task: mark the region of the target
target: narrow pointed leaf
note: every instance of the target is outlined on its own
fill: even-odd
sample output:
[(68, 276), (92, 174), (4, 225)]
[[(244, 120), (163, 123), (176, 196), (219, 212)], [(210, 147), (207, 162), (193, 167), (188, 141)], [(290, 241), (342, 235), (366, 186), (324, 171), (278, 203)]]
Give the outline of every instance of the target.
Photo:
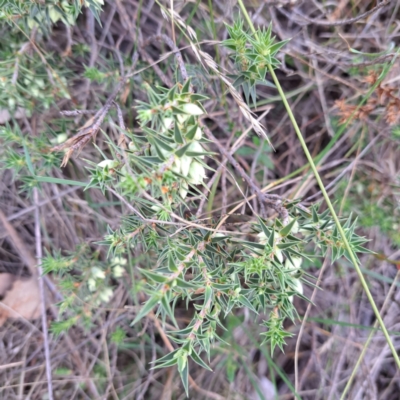
[(190, 355), (190, 356), (193, 360), (194, 361), (203, 368), (208, 369), (206, 370), (212, 371), (212, 370), (200, 357), (196, 352), (194, 349), (193, 349)]
[(130, 326), (133, 326), (150, 312), (160, 300), (159, 295), (160, 294), (156, 294), (151, 297), (148, 300), (141, 309), (133, 321)]
[(191, 144), (190, 142), (186, 144), (185, 145), (175, 152), (175, 155), (180, 158), (181, 157), (187, 152)]
[(291, 231), (293, 227), (297, 221), (296, 219), (291, 219), (293, 220), (282, 229), (280, 230), (280, 234), (283, 236), (287, 236)]
[(175, 123), (174, 132), (174, 138), (176, 143), (182, 144), (184, 143), (183, 140), (182, 135), (179, 128), (177, 123)]

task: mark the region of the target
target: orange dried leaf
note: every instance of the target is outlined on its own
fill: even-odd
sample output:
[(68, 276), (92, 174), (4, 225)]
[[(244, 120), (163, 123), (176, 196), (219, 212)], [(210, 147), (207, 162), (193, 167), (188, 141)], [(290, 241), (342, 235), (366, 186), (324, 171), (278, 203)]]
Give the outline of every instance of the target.
[[(17, 279), (9, 290), (5, 294), (3, 299), (0, 303), (0, 327), (4, 324), (7, 319), (11, 318), (16, 319), (20, 318), (27, 319), (33, 319), (38, 318), (41, 314), (41, 310), (40, 306), (41, 302), (38, 282), (36, 278), (32, 277), (28, 279)], [(1, 275), (9, 275), (7, 274), (0, 274), (0, 279), (6, 279)]]

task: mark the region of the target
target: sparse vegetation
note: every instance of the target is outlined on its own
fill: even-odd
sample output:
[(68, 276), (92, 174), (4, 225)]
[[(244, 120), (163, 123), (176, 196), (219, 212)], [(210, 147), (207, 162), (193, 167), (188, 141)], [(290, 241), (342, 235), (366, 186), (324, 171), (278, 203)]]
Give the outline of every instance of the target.
[(6, 398), (76, 398), (151, 399), (194, 398), (198, 399), (353, 398), (395, 399), (399, 389), (398, 325), (399, 213), (399, 153), (398, 116), (400, 101), (396, 78), (398, 49), (395, 20), (397, 5), (388, 0), (373, 5), (340, 1), (333, 10), (332, 5), (278, 1), (258, 6), (239, 0), (237, 6), (201, 1), (190, 3), (92, 0), (29, 2), (2, 0), (0, 4), (0, 114), (1, 222), (3, 227), (0, 268), (0, 315), (2, 392)]

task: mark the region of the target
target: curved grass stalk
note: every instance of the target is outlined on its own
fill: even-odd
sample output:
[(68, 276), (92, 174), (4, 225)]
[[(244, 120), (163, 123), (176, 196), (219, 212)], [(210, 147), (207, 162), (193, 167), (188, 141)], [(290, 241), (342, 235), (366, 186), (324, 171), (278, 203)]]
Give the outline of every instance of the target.
[[(287, 112), (290, 120), (296, 133), (308, 161), (332, 216), (348, 253), (360, 280), (362, 286), (374, 312), (378, 322), (394, 358), (396, 364), (400, 371), (400, 359), (390, 337), (387, 329), (369, 289), (366, 281), (358, 264), (357, 259), (346, 237), (345, 233), (334, 208), (316, 167), (312, 157), (305, 142), (299, 127), (278, 79), (272, 67), (269, 64), (268, 68), (274, 82)], [(242, 0), (238, 0), (239, 5), (253, 33), (256, 35), (256, 30), (244, 5)]]

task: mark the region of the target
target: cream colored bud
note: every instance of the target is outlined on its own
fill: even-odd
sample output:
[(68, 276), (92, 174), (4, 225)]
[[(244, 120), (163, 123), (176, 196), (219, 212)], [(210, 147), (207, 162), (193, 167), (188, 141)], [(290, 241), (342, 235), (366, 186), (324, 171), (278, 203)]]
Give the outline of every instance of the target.
[(61, 19), (62, 18), (62, 14), (59, 13), (57, 9), (53, 6), (52, 6), (50, 7), (49, 8), (49, 16), (52, 22), (55, 23)]
[[(299, 232), (299, 225), (297, 221), (296, 221), (293, 226), (291, 230), (291, 233), (295, 234)], [(292, 220), (292, 218), (289, 218), (289, 222), (293, 221)]]
[[(104, 5), (104, 0), (95, 0), (93, 1), (99, 5)], [(85, 6), (88, 7), (91, 5), (89, 4), (88, 1), (85, 0)]]
[(97, 164), (100, 168), (104, 168), (108, 167), (110, 169), (114, 168), (118, 165), (118, 161), (114, 160), (107, 159)]
[(195, 134), (194, 139), (195, 140), (200, 140), (202, 137), (202, 129), (199, 127), (198, 127)]
[(283, 255), (281, 250), (276, 247), (275, 250), (275, 255), (278, 259), (281, 264), (283, 261)]
[(16, 102), (14, 98), (10, 97), (9, 99), (8, 97), (8, 106), (9, 110), (14, 110), (16, 103)]
[(299, 279), (295, 279), (294, 281), (295, 287), (294, 289), (300, 294), (303, 295), (303, 287), (302, 283)]
[(189, 182), (194, 185), (197, 185), (203, 183), (203, 181), (206, 176), (205, 169), (200, 163), (196, 161), (192, 161), (192, 162), (189, 169)]
[(177, 173), (181, 173), (181, 160), (179, 158), (175, 157), (174, 163), (172, 164), (171, 169), (173, 172)]
[(268, 240), (264, 232), (262, 230), (259, 234), (258, 232), (259, 243), (261, 244), (265, 244), (269, 241)]
[(125, 258), (119, 257), (115, 257), (111, 260), (112, 264), (119, 265), (125, 265), (127, 264), (127, 260)]
[(180, 168), (181, 174), (185, 177), (187, 177), (189, 173), (190, 167), (193, 160), (192, 158), (185, 155), (181, 157), (180, 162)]
[(111, 288), (105, 288), (100, 294), (99, 296), (101, 300), (105, 302), (109, 302), (113, 295), (113, 292)]
[[(194, 152), (204, 152), (204, 150), (200, 143), (196, 141), (193, 141), (189, 147), (189, 149), (187, 150)], [(204, 154), (203, 156), (199, 156), (199, 158), (204, 159)]]
[(170, 129), (172, 124), (174, 121), (174, 119), (169, 117), (167, 117), (163, 119), (162, 123), (163, 127), (162, 132), (164, 132), (169, 129)]
[(88, 287), (91, 292), (95, 291), (96, 287), (96, 283), (95, 279), (91, 278), (89, 278), (88, 283)]
[(112, 276), (117, 279), (123, 276), (125, 270), (124, 269), (121, 265), (116, 265), (112, 270)]
[(61, 134), (59, 134), (54, 138), (50, 140), (51, 143), (57, 145), (64, 143), (67, 140), (68, 136), (67, 134), (63, 133)]
[(303, 259), (300, 257), (294, 257), (292, 256), (291, 258), (293, 262), (293, 265), (288, 258), (287, 260), (286, 258), (285, 264), (285, 268), (290, 270), (293, 269), (297, 270), (300, 269)]
[(181, 108), (188, 114), (194, 116), (198, 116), (204, 114), (203, 110), (198, 106), (196, 104), (188, 103), (186, 104), (184, 104)]
[(180, 185), (179, 193), (182, 199), (185, 199), (187, 195), (188, 191), (188, 184), (186, 182), (182, 182), (181, 187)]
[(97, 267), (93, 267), (92, 266), (91, 271), (92, 278), (97, 279), (105, 279), (105, 272), (99, 268)]

